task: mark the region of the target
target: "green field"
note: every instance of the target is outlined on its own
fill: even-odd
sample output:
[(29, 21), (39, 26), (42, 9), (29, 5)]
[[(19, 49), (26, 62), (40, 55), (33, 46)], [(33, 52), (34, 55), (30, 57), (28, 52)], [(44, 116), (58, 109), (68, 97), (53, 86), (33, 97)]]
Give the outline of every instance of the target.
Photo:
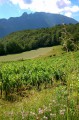
[(39, 49), (42, 50), (42, 51), (46, 49), (45, 54), (42, 55), (45, 57), (42, 57), (36, 56), (36, 59), (29, 59), (22, 61), (22, 59), (27, 59), (22, 57), (20, 58), (15, 57), (17, 58), (15, 59), (20, 61), (13, 61), (13, 59), (8, 58), (7, 61), (11, 60), (11, 62), (1, 62), (0, 65), (0, 120), (78, 120), (79, 112), (79, 51), (75, 52), (70, 52), (63, 54), (63, 51), (61, 50), (61, 46), (58, 46), (58, 47)]

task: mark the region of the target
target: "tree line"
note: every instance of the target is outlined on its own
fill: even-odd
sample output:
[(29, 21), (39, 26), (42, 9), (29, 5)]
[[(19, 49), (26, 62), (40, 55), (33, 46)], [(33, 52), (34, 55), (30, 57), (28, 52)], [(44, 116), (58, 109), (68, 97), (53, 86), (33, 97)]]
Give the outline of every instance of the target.
[[(62, 33), (64, 29), (63, 25), (58, 25), (56, 26), (55, 26), (51, 28), (45, 28), (33, 30), (28, 30), (20, 31), (12, 33), (9, 35), (5, 37), (0, 39), (0, 55), (12, 54), (16, 53), (20, 53), (22, 52), (31, 50), (36, 49), (42, 47), (47, 47), (51, 46), (60, 45), (62, 42), (62, 36), (64, 35), (64, 39), (63, 37), (64, 41), (65, 39), (66, 38), (68, 34), (67, 33), (65, 37), (65, 33), (63, 34)], [(66, 43), (70, 42), (69, 45), (74, 42), (75, 43), (77, 43), (78, 45), (79, 39), (79, 24), (68, 24), (70, 25), (65, 25), (65, 28), (68, 33), (70, 33), (70, 35), (71, 35), (73, 39), (71, 39), (72, 42), (69, 41)], [(72, 48), (71, 50), (73, 50)]]

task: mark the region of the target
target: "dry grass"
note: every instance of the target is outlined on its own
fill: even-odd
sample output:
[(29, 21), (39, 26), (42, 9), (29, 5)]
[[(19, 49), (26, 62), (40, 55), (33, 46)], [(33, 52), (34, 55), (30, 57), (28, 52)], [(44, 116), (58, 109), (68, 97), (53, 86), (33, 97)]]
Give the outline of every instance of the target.
[(29, 51), (18, 54), (13, 54), (4, 56), (0, 56), (0, 62), (5, 61), (14, 61), (21, 60), (30, 59), (42, 56), (46, 54), (52, 50), (52, 47), (47, 47), (45, 48), (41, 48), (34, 50)]
[(30, 59), (41, 57), (54, 56), (56, 56), (57, 54), (57, 56), (62, 54), (63, 52), (61, 48), (61, 46), (56, 46), (52, 47), (49, 47), (41, 48), (34, 50), (29, 51), (18, 54), (13, 54), (4, 56), (0, 56), (0, 62), (13, 61), (21, 60)]

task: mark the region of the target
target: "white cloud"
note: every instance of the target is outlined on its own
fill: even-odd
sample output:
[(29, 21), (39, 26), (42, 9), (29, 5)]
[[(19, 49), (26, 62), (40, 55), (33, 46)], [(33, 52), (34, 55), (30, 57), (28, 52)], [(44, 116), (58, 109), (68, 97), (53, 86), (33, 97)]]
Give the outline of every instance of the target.
[[(10, 0), (10, 2), (12, 2), (14, 4), (18, 4), (19, 5), (21, 9), (30, 9), (32, 11), (42, 12), (40, 11), (44, 12), (57, 13), (61, 12), (61, 10), (58, 6), (57, 3), (59, 0)], [(29, 3), (26, 1), (30, 1), (31, 4), (27, 4)], [(67, 1), (68, 0), (66, 0), (66, 1)]]
[(72, 13), (71, 12), (67, 12), (66, 11), (65, 16), (70, 17), (72, 17)]
[(42, 12), (57, 13), (61, 13), (59, 14), (63, 13), (67, 16), (71, 17), (73, 12), (74, 13), (75, 13), (79, 11), (79, 6), (77, 5), (73, 5), (71, 1), (69, 0), (9, 0), (11, 3), (16, 5), (17, 3), (19, 5), (21, 9), (29, 9), (34, 12)]
[(13, 4), (17, 4), (21, 3), (22, 0), (10, 0)]
[(71, 2), (68, 0), (57, 0), (57, 5), (60, 9), (65, 7), (71, 5)]
[(65, 6), (64, 11), (77, 12), (79, 11), (79, 6), (74, 6), (76, 5), (70, 7), (66, 7)]
[(72, 12), (78, 12), (79, 10), (79, 6), (74, 5), (71, 9)]

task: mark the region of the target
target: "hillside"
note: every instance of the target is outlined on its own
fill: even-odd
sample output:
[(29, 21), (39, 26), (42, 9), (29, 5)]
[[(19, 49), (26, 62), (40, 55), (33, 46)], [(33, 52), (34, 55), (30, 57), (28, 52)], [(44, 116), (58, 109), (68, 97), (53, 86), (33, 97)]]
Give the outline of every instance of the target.
[[(16, 32), (13, 33), (1, 39), (0, 40), (0, 55), (12, 54), (16, 53), (20, 53), (26, 51), (32, 50), (43, 47), (47, 47), (51, 46), (60, 45), (61, 41), (60, 37), (61, 37), (63, 29), (63, 25), (58, 25), (56, 26), (55, 26), (51, 28), (45, 28), (33, 30), (27, 30)], [(68, 24), (70, 25), (65, 25), (65, 26), (67, 30), (72, 36), (74, 40), (74, 41), (78, 42), (79, 40), (79, 24)]]
[(0, 119), (3, 120), (78, 120), (79, 112), (79, 63), (79, 51), (75, 52), (69, 52), (65, 54), (61, 54), (60, 56), (41, 58), (33, 59), (29, 60), (21, 61), (8, 62), (0, 63)]
[[(55, 47), (48, 47), (44, 48), (40, 48), (35, 50), (27, 51), (22, 53), (16, 54), (7, 55), (3, 56), (0, 56), (0, 62), (13, 61), (15, 61), (20, 60), (18, 61), (29, 59), (40, 57), (45, 56), (49, 56), (52, 51), (53, 53), (51, 54), (54, 54), (53, 50)], [(58, 47), (56, 47), (56, 48), (57, 48)]]
[(58, 14), (53, 14), (41, 12), (37, 12), (32, 14), (23, 13), (23, 15), (19, 17), (12, 17), (8, 19), (0, 19), (0, 37), (3, 37), (13, 32), (23, 30), (30, 29), (34, 29), (43, 28), (52, 27), (59, 24), (65, 23), (66, 24), (70, 24), (68, 23), (74, 24), (78, 23), (77, 21), (71, 18)]
[(37, 50), (32, 50), (24, 52), (18, 54), (14, 54), (8, 55), (0, 56), (0, 62), (14, 61), (21, 61), (29, 59), (33, 59), (46, 57), (50, 56), (48, 57), (57, 56), (58, 56), (64, 53), (66, 53), (62, 50), (62, 46), (59, 45), (59, 46), (48, 47), (36, 49)]

